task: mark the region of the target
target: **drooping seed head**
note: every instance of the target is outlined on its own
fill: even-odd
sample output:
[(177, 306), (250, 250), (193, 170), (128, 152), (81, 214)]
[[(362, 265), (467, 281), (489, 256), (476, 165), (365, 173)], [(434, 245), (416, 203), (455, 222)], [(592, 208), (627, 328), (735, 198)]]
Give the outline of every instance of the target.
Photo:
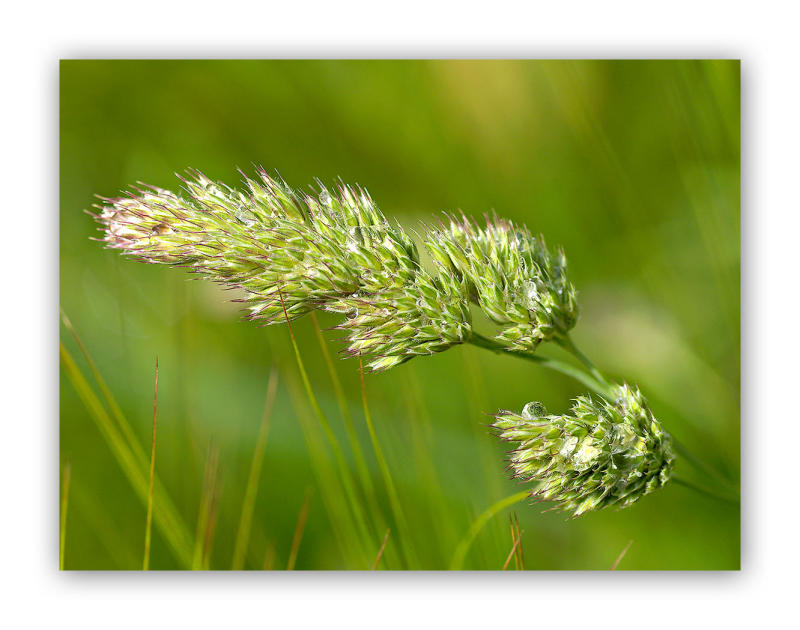
[(502, 440), (515, 443), (509, 461), (513, 476), (524, 481), (539, 482), (531, 492), (531, 497), (558, 503), (554, 508), (570, 512), (575, 516), (614, 505), (624, 508), (668, 482), (672, 471), (674, 458), (669, 434), (664, 431), (639, 390), (623, 385), (614, 387), (615, 400), (611, 402), (589, 396), (577, 397), (568, 415), (549, 415), (540, 403), (529, 403), (519, 414), (508, 411), (499, 412), (493, 425)]

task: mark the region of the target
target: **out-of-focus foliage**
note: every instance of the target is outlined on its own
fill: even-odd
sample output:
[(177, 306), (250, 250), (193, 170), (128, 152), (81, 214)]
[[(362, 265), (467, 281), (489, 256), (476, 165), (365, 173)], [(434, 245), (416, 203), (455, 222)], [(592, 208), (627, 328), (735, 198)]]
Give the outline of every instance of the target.
[[(138, 180), (169, 189), (177, 172), (193, 166), (215, 179), (236, 182), (235, 165), (253, 175), (253, 163), (276, 169), (294, 187), (342, 180), (365, 186), (386, 215), (411, 230), (441, 211), (460, 210), (476, 219), (493, 210), (565, 249), (581, 310), (573, 338), (611, 378), (639, 385), (664, 428), (735, 482), (739, 476), (739, 63), (726, 61), (520, 62), (292, 62), (64, 61), (61, 66), (60, 301), (142, 446), (149, 454), (154, 363), (160, 359), (156, 471), (191, 535), (209, 514), (214, 527), (201, 526), (211, 568), (230, 568), (271, 369), (277, 367), (279, 378), (244, 567), (287, 566), (299, 513), (310, 495), (307, 525), (296, 554), (296, 568), (368, 568), (384, 536), (377, 523), (392, 527), (380, 567), (445, 568), (477, 515), (520, 488), (505, 476), (504, 447), (488, 434), (489, 413), (539, 400), (555, 413), (567, 412), (569, 399), (585, 392), (580, 384), (531, 364), (468, 346), (412, 361), (383, 374), (364, 375), (374, 428), (387, 464), (381, 468), (364, 419), (357, 361), (333, 361), (364, 460), (354, 455), (342, 410), (311, 320), (302, 318), (292, 324), (311, 384), (357, 484), (356, 496), (369, 520), (365, 531), (343, 531), (336, 509), (346, 501), (323, 474), (337, 462), (305, 395), (285, 325), (263, 328), (244, 320), (228, 294), (179, 270), (137, 264), (89, 240), (98, 226), (84, 213), (97, 193), (113, 197)], [(464, 568), (501, 568), (512, 546), (507, 513), (518, 515), (527, 569), (608, 569), (629, 540), (634, 540), (620, 569), (739, 568), (740, 509), (671, 484), (623, 511), (605, 510), (573, 520), (521, 503), (499, 513), (478, 533), (465, 558)], [(146, 510), (65, 371), (61, 373), (61, 456), (72, 465), (65, 549), (65, 568), (140, 568)], [(151, 568), (184, 567), (162, 532), (154, 528)], [(61, 340), (90, 382), (90, 369), (65, 328)], [(702, 484), (703, 479), (679, 457), (674, 474)], [(344, 348), (330, 331), (324, 335), (331, 353)], [(537, 352), (563, 358), (561, 349), (542, 346)], [(330, 328), (338, 319), (320, 314), (320, 326)], [(395, 493), (386, 488), (385, 471), (390, 473)]]

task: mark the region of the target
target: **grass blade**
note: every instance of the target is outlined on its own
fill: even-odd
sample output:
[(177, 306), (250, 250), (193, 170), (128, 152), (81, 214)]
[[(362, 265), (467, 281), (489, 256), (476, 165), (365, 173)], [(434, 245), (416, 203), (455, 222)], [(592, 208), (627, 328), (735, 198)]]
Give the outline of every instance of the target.
[(463, 562), (470, 547), (475, 538), (491, 518), (503, 509), (524, 500), (530, 493), (526, 490), (502, 499), (491, 506), (485, 511), (474, 521), (465, 535), (459, 543), (456, 549), (450, 564), (450, 570), (460, 570), (463, 566)]
[(624, 557), (630, 548), (633, 542), (632, 538), (623, 549), (618, 556), (614, 562), (610, 569), (612, 571), (616, 570), (619, 564)]
[[(373, 525), (376, 531), (380, 531), (387, 526), (381, 509), (378, 503), (371, 475), (358, 439), (343, 389), (329, 352), (315, 313), (313, 311), (310, 315), (319, 345), (334, 387), (338, 405), (343, 418), (346, 432), (355, 459), (356, 467), (370, 512), (373, 518)], [(363, 372), (362, 374), (362, 392), (363, 390)], [(390, 547), (389, 553), (393, 552)]]
[(287, 571), (294, 570), (298, 552), (309, 513), (311, 497), (313, 492), (311, 487), (306, 490), (304, 501), (299, 515), (292, 542), (291, 550), (287, 564)]
[(60, 534), (59, 557), (59, 570), (64, 570), (65, 543), (66, 539), (66, 529), (69, 500), (69, 494), (71, 474), (71, 465), (68, 460), (64, 467), (62, 477), (62, 495), (60, 515)]
[(512, 547), (503, 565), (502, 570), (505, 571), (510, 563), (512, 557), (516, 558), (515, 559), (515, 565), (518, 570), (519, 568), (517, 551), (520, 541), (520, 539), (516, 537), (516, 533), (514, 527), (513, 521), (511, 516), (509, 516), (511, 536), (512, 538)]
[(348, 437), (355, 459), (359, 475), (368, 497), (372, 496), (374, 501), (374, 489), (363, 452), (357, 437), (345, 394), (333, 363), (315, 313), (311, 312), (310, 316), (316, 335), (320, 349), (331, 379), (339, 408), (343, 418)]
[(244, 566), (244, 561), (249, 540), (255, 503), (263, 461), (264, 453), (271, 423), (272, 413), (277, 391), (278, 375), (278, 370), (274, 366), (270, 372), (264, 409), (251, 465), (244, 497), (231, 568), (235, 570), (241, 570)]
[(208, 448), (205, 467), (203, 488), (201, 496), (192, 562), (192, 570), (203, 570), (208, 568), (211, 544), (215, 528), (217, 496), (217, 477), (219, 454), (217, 447), (212, 442)]
[[(319, 404), (311, 386), (293, 330), (284, 306), (284, 313), (300, 376), (308, 399), (320, 425), (333, 450), (342, 484), (359, 534), (358, 539), (362, 558), (366, 561), (366, 552), (364, 545), (369, 543), (372, 537), (369, 532), (360, 503), (356, 494), (350, 472), (345, 460), (339, 443), (335, 436), (327, 419)], [(283, 305), (283, 294), (279, 292), (282, 305)]]
[(386, 533), (383, 540), (380, 548), (379, 549), (374, 562), (372, 566), (372, 570), (377, 570), (380, 561), (384, 551), (390, 533), (390, 529), (387, 529)]
[(275, 557), (276, 553), (274, 543), (268, 541), (264, 556), (264, 562), (263, 560), (262, 570), (267, 571), (273, 569), (275, 562)]
[(60, 313), (63, 324), (71, 334), (88, 365), (93, 377), (99, 388), (102, 395), (105, 400), (118, 427), (137, 459), (141, 460), (143, 466), (147, 466), (146, 455), (129, 424), (96, 366), (91, 356), (63, 310)]
[(381, 447), (373, 424), (366, 393), (362, 360), (359, 356), (360, 377), (362, 398), (365, 419), (373, 448), (387, 491), (393, 516), (400, 533), (400, 544), (407, 562), (407, 566), (417, 566), (417, 561), (407, 543), (410, 538), (409, 528), (397, 494), (390, 470)]
[[(60, 341), (59, 345), (62, 365), (68, 377), (120, 466), (140, 500), (146, 505), (148, 500), (148, 482), (142, 460), (138, 458), (94, 392), (65, 346)], [(156, 478), (155, 483), (155, 494), (158, 500), (154, 502), (153, 518), (155, 523), (181, 563), (188, 567), (191, 561), (191, 536), (170, 499)]]
[(153, 424), (152, 437), (152, 447), (151, 454), (149, 488), (147, 510), (144, 548), (143, 571), (149, 570), (150, 549), (151, 541), (151, 532), (155, 467), (156, 431), (157, 405), (158, 377), (158, 358), (156, 357), (154, 396)]

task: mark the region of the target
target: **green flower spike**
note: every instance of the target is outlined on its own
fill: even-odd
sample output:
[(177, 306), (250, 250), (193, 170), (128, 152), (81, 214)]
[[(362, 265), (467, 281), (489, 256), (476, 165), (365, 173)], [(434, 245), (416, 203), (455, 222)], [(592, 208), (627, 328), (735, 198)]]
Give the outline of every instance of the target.
[(510, 453), (509, 466), (516, 479), (539, 482), (530, 495), (540, 500), (558, 502), (554, 509), (572, 512), (573, 517), (610, 506), (627, 507), (643, 496), (666, 484), (671, 475), (674, 458), (669, 434), (664, 431), (639, 390), (623, 385), (614, 387), (615, 400), (611, 402), (582, 395), (574, 401), (569, 415), (548, 415), (541, 403), (527, 403), (520, 415), (507, 411), (500, 412), (492, 426), (497, 430), (500, 438), (516, 444), (516, 448)]

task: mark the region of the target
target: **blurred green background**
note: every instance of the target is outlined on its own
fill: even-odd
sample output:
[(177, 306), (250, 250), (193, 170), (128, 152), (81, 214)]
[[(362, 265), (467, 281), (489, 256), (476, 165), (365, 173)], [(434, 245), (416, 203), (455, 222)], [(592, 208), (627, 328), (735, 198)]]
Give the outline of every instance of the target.
[[(552, 412), (565, 411), (582, 385), (523, 361), (464, 346), (365, 378), (369, 406), (405, 523), (397, 523), (365, 422), (357, 360), (337, 360), (336, 333), (323, 332), (368, 471), (359, 470), (334, 387), (310, 317), (293, 325), (312, 387), (339, 443), (367, 524), (366, 531), (347, 530), (341, 511), (350, 509), (335, 477), (341, 469), (304, 392), (285, 325), (262, 328), (244, 321), (223, 290), (173, 269), (139, 264), (91, 241), (97, 226), (85, 212), (100, 194), (114, 196), (138, 180), (176, 190), (174, 173), (191, 166), (232, 185), (238, 182), (237, 166), (253, 175), (253, 163), (278, 170), (290, 185), (308, 188), (317, 177), (330, 186), (338, 178), (366, 186), (385, 214), (412, 229), (442, 210), (460, 209), (475, 218), (493, 209), (565, 248), (582, 309), (573, 338), (607, 375), (639, 384), (668, 431), (737, 484), (740, 476), (740, 309), (740, 69), (738, 61), (62, 61), (60, 75), (60, 302), (149, 461), (155, 359), (160, 362), (156, 472), (180, 522), (193, 564), (216, 569), (231, 568), (271, 370), (277, 370), (277, 391), (242, 566), (286, 568), (303, 506), (308, 498), (307, 521), (293, 560), (297, 569), (370, 568), (387, 528), (391, 529), (380, 568), (444, 569), (450, 565), (457, 546), (480, 513), (520, 489), (504, 472), (504, 447), (487, 432), (488, 413), (541, 399)], [(477, 534), (464, 559), (464, 569), (500, 569), (512, 548), (509, 513), (517, 515), (527, 569), (608, 569), (631, 540), (619, 569), (739, 569), (740, 508), (672, 484), (623, 511), (606, 510), (573, 520), (522, 502), (502, 510)], [(146, 508), (109, 437), (97, 428), (98, 409), (82, 399), (62, 361), (60, 400), (60, 462), (71, 467), (63, 562), (66, 569), (136, 569), (142, 565)], [(154, 521), (150, 567), (167, 569), (192, 566)], [(110, 418), (116, 417), (73, 337), (62, 324), (61, 342)], [(703, 484), (704, 477), (680, 459), (675, 473)], [(541, 353), (563, 357), (558, 348), (542, 346)], [(337, 320), (319, 315), (324, 330)]]

